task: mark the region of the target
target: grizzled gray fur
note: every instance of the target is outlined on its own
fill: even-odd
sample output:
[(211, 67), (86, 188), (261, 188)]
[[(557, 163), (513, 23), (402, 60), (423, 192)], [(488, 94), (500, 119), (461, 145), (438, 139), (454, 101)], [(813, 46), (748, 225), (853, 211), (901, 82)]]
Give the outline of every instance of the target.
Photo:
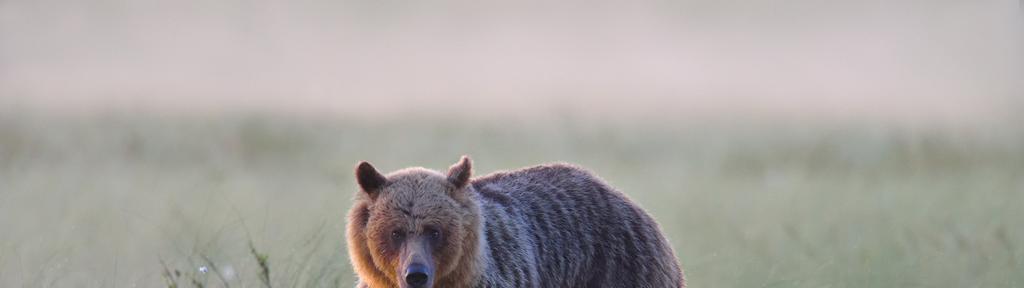
[(684, 287), (684, 276), (672, 249), (654, 220), (627, 197), (584, 169), (568, 164), (551, 164), (498, 173), (471, 179), (471, 162), (466, 156), (444, 174), (423, 168), (409, 168), (383, 175), (365, 161), (357, 165), (356, 176), (361, 190), (349, 215), (348, 234), (349, 253), (360, 280), (359, 287)]

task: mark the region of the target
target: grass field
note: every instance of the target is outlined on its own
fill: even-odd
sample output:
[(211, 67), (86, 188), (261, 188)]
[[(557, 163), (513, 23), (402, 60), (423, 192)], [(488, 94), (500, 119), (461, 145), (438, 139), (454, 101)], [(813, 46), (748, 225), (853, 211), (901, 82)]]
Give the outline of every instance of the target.
[(206, 286), (261, 287), (265, 285), (253, 248), (266, 259), (272, 287), (350, 287), (355, 280), (344, 247), (344, 216), (355, 188), (350, 172), (357, 160), (368, 160), (384, 171), (413, 166), (442, 169), (466, 153), (474, 157), (477, 175), (551, 161), (568, 161), (588, 167), (650, 211), (670, 238), (685, 269), (691, 287), (1024, 287), (1024, 138), (1019, 131), (902, 129), (852, 125), (818, 126), (724, 125), (696, 128), (670, 125), (596, 125), (570, 121), (510, 125), (494, 122), (466, 124), (452, 119), (328, 119), (261, 116), (181, 117), (114, 115), (78, 119), (12, 114), (0, 116), (0, 287), (167, 287), (168, 273), (181, 287)]

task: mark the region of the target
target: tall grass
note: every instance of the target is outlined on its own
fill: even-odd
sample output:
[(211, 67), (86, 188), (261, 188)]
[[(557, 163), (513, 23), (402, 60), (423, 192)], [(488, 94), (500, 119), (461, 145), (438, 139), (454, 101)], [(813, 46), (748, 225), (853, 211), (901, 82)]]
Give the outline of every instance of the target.
[(197, 118), (119, 115), (78, 119), (0, 114), (0, 287), (67, 287), (329, 287), (348, 286), (355, 282), (344, 247), (344, 215), (355, 187), (350, 176), (353, 163), (367, 159), (385, 171), (415, 165), (442, 169), (465, 153), (474, 156), (477, 174), (552, 161), (570, 161), (586, 166), (635, 199), (655, 216), (675, 247), (694, 287), (1023, 287), (1024, 235), (1024, 140), (1019, 131), (977, 129), (965, 131), (848, 126), (723, 125), (712, 127), (619, 124), (595, 125), (568, 120), (545, 123), (470, 123), (441, 119), (325, 119), (249, 116), (201, 117)]

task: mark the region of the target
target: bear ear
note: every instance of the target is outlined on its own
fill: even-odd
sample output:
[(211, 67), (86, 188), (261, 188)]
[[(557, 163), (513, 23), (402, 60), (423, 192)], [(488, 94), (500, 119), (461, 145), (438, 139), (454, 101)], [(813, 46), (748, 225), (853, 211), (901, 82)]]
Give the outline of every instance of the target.
[(464, 188), (469, 182), (470, 178), (472, 175), (472, 166), (470, 157), (463, 155), (459, 162), (451, 166), (448, 171), (447, 178), (450, 183), (458, 189)]
[(363, 191), (371, 196), (376, 196), (377, 192), (383, 187), (387, 180), (384, 176), (377, 171), (370, 163), (363, 161), (356, 166), (355, 173), (356, 179), (362, 191)]

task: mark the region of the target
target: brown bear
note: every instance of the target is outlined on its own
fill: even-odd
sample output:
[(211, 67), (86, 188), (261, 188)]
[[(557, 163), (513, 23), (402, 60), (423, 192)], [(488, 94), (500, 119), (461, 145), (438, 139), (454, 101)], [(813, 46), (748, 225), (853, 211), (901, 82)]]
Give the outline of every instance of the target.
[(579, 167), (567, 164), (551, 164), (492, 174), (473, 179), (470, 159), (465, 156), (444, 174), (423, 168), (409, 168), (383, 175), (367, 162), (358, 163), (355, 173), (360, 189), (348, 217), (347, 238), (351, 261), (360, 279), (357, 287), (684, 287), (685, 279), (672, 248), (651, 217), (622, 193), (612, 188), (598, 177)]

